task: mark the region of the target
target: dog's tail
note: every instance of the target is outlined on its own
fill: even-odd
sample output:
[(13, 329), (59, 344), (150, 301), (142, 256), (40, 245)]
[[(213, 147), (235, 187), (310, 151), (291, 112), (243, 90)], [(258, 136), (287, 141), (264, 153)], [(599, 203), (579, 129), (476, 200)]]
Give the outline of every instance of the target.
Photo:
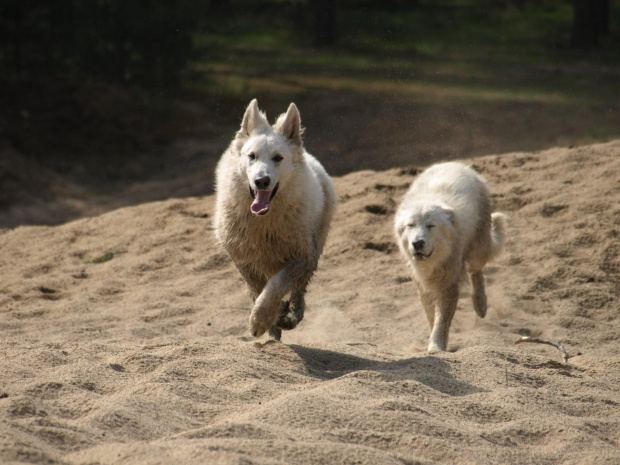
[(491, 254), (490, 258), (491, 260), (497, 257), (502, 251), (504, 247), (506, 238), (506, 234), (507, 216), (502, 213), (496, 212), (492, 214), (492, 220), (491, 237), (492, 241)]

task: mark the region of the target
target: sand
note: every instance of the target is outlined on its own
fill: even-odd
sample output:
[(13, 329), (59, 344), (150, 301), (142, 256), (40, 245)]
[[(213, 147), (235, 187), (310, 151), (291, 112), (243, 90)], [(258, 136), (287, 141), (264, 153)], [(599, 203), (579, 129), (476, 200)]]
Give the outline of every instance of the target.
[[(334, 180), (341, 203), (317, 273), (308, 291), (306, 318), (297, 329), (283, 334), (281, 343), (249, 337), (247, 326), (251, 303), (238, 272), (213, 238), (214, 196), (148, 203), (53, 227), (21, 227), (0, 232), (0, 463), (93, 464), (334, 464), (338, 463), (413, 464), (605, 464), (620, 463), (620, 326), (620, 145), (620, 141), (597, 145), (463, 159), (488, 178), (498, 209), (510, 216), (508, 248), (502, 257), (485, 268), (490, 309), (485, 320), (476, 319), (466, 287), (462, 293), (447, 353), (425, 353), (429, 331), (416, 291), (393, 239), (392, 220), (397, 204), (418, 170), (414, 168), (356, 172)], [(562, 343), (572, 358), (565, 364), (558, 349), (543, 345), (513, 343), (522, 335), (549, 338)]]

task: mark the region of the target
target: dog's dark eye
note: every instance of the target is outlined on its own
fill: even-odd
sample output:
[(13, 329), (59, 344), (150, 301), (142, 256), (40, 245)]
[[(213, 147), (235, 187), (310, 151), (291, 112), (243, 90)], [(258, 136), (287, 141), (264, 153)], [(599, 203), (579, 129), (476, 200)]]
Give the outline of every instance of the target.
[(257, 158), (256, 157), (255, 153), (252, 153), (248, 154), (248, 156), (249, 160), (253, 161)]
[(435, 227), (437, 225), (433, 224), (428, 224), (427, 227), (429, 229), (431, 229)]
[(283, 157), (281, 155), (277, 154), (276, 155), (272, 157), (272, 160), (277, 163), (281, 162), (283, 159)]
[(407, 226), (411, 228), (417, 227), (416, 226), (416, 224), (414, 223), (409, 223)]

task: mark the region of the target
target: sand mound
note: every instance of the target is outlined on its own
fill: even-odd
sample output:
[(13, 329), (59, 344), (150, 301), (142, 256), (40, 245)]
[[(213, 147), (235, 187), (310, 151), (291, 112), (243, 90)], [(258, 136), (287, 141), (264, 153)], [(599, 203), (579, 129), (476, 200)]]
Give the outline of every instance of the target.
[[(283, 343), (255, 341), (247, 333), (250, 300), (234, 267), (212, 238), (213, 197), (174, 200), (131, 207), (56, 227), (22, 227), (0, 233), (0, 354), (0, 463), (81, 463), (159, 463), (379, 463), (383, 464), (470, 463), (616, 463), (620, 462), (620, 357), (618, 320), (620, 288), (620, 142), (592, 146), (467, 159), (489, 180), (498, 208), (511, 217), (507, 253), (485, 269), (490, 308), (486, 319), (476, 319), (465, 288), (452, 328), (449, 353), (424, 353), (428, 330), (415, 288), (393, 242), (392, 223), (395, 207), (416, 173), (415, 168), (357, 172), (335, 180), (341, 203), (319, 270), (309, 290), (306, 318), (297, 330), (283, 333)], [(520, 335), (542, 336), (562, 342), (572, 357), (566, 365), (555, 348), (530, 344), (512, 345)]]

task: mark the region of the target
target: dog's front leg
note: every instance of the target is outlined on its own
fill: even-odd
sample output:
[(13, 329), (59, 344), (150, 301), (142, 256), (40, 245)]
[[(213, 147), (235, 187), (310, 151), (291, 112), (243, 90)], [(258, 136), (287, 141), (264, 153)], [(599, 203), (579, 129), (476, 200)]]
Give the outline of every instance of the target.
[[(283, 298), (287, 293), (292, 292), (292, 305), (299, 303), (299, 289), (302, 288), (305, 292), (305, 287), (309, 281), (312, 274), (316, 268), (316, 264), (313, 265), (310, 261), (300, 258), (296, 258), (288, 261), (282, 269), (271, 278), (269, 280), (261, 293), (256, 300), (255, 305), (250, 316), (250, 331), (253, 336), (258, 337), (268, 330), (275, 324), (279, 313), (280, 303)], [(301, 313), (303, 316), (303, 291), (301, 294)]]
[[(239, 271), (246, 282), (253, 301), (255, 303), (257, 299), (266, 285), (266, 281), (262, 276), (258, 274), (248, 265), (243, 265), (235, 263)], [(269, 331), (269, 335), (274, 339), (278, 341), (281, 339), (281, 329), (275, 326), (272, 326)]]
[(447, 347), (450, 326), (457, 307), (458, 297), (458, 283), (444, 290), (438, 298), (434, 317), (434, 321), (431, 333), (428, 347), (428, 351), (445, 351)]
[(418, 284), (418, 289), (421, 302), (426, 315), (429, 326), (432, 330), (434, 325), (435, 315), (435, 299), (434, 295), (430, 292), (424, 290), (422, 286)]

